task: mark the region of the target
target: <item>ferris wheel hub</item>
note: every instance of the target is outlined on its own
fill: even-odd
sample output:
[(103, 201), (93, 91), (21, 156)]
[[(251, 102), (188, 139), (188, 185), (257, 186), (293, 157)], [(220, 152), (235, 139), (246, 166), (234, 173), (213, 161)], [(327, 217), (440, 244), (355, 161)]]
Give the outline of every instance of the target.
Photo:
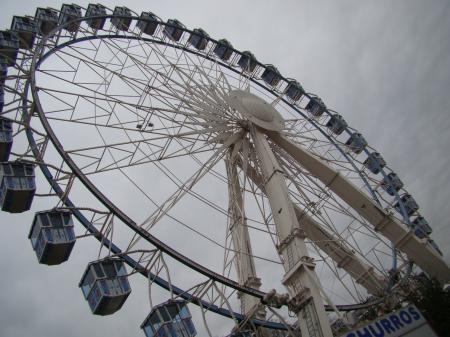
[(228, 102), (230, 106), (241, 114), (245, 118), (256, 125), (264, 129), (274, 131), (281, 131), (284, 127), (284, 122), (283, 118), (277, 110), (270, 104), (261, 98), (249, 92), (241, 90), (232, 90), (229, 94), (229, 98)]

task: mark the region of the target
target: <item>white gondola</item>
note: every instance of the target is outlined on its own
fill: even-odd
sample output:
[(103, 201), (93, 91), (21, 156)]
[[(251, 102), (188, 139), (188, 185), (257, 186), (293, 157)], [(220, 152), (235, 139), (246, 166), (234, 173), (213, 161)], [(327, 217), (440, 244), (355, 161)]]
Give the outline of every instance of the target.
[(339, 135), (346, 129), (348, 125), (344, 118), (340, 115), (336, 113), (331, 116), (326, 125), (326, 127), (330, 129), (334, 134)]
[(4, 31), (0, 31), (0, 56), (4, 58), (8, 66), (14, 66), (16, 61), (19, 48), (19, 38), (14, 32), (6, 30), (2, 30)]
[(142, 12), (139, 19), (143, 19), (137, 22), (136, 27), (141, 30), (144, 34), (151, 35), (153, 35), (157, 29), (159, 20), (158, 20), (157, 16), (150, 12)]
[(221, 60), (225, 61), (229, 60), (233, 52), (233, 48), (231, 44), (228, 40), (224, 39), (220, 39), (219, 41), (218, 39), (216, 46), (215, 46), (213, 51)]
[(132, 19), (132, 15), (131, 10), (126, 7), (116, 6), (113, 12), (114, 17), (111, 20), (111, 24), (119, 30), (123, 31), (127, 31), (131, 23)]
[(281, 79), (281, 75), (277, 68), (275, 66), (271, 65), (266, 65), (266, 67), (264, 71), (261, 76), (261, 77), (264, 81), (266, 83), (271, 86), (275, 86), (279, 83)]
[(326, 110), (327, 109), (325, 104), (324, 103), (319, 97), (315, 96), (310, 98), (310, 100), (306, 106), (305, 109), (315, 117), (320, 117)]
[(428, 237), (432, 232), (432, 228), (431, 228), (426, 220), (421, 216), (419, 216), (411, 223), (414, 227), (414, 232), (417, 237), (422, 238)]
[(189, 38), (188, 41), (192, 46), (198, 50), (204, 50), (208, 44), (208, 40), (209, 36), (204, 30), (200, 28), (195, 28), (197, 29), (194, 29)]
[(244, 51), (240, 57), (238, 61), (238, 65), (245, 71), (251, 73), (254, 71), (257, 65), (257, 60), (255, 56), (249, 51)]
[(395, 209), (401, 214), (403, 214), (401, 205), (402, 203), (405, 210), (407, 215), (410, 216), (416, 211), (420, 208), (414, 199), (410, 194), (405, 194), (400, 198), (401, 202), (399, 201), (394, 205)]
[(298, 101), (305, 93), (304, 89), (303, 88), (298, 82), (294, 80), (290, 80), (288, 86), (287, 84), (286, 90), (285, 92), (287, 97), (294, 101)]
[(35, 38), (37, 33), (37, 27), (35, 22), (32, 18), (24, 17), (14, 16), (11, 25), (11, 30), (18, 35), (19, 41), (19, 48), (24, 49), (31, 49), (34, 45)]
[(385, 167), (386, 163), (384, 159), (381, 155), (381, 154), (377, 152), (372, 152), (364, 162), (365, 167), (367, 167), (372, 173), (377, 174), (380, 172), (383, 167)]
[(92, 28), (98, 30), (103, 28), (106, 21), (106, 18), (92, 18), (90, 17), (102, 16), (107, 15), (105, 6), (99, 4), (89, 4), (87, 9), (86, 12), (85, 17), (90, 19), (86, 19), (86, 23)]
[(173, 41), (177, 42), (180, 40), (183, 33), (183, 28), (185, 28), (183, 24), (179, 21), (175, 19), (169, 19), (163, 30), (164, 35), (171, 39)]
[(403, 183), (395, 172), (391, 172), (382, 180), (381, 185), (381, 186), (389, 195), (394, 196), (396, 192), (400, 190), (403, 186)]
[(362, 152), (367, 145), (367, 141), (365, 139), (360, 133), (356, 132), (354, 132), (345, 143), (354, 153), (358, 154)]
[(47, 35), (54, 29), (55, 29), (58, 23), (58, 13), (55, 9), (51, 8), (37, 8), (36, 11), (35, 15), (35, 19), (38, 31), (38, 34), (43, 35)]
[(59, 24), (68, 24), (64, 27), (67, 31), (71, 32), (75, 32), (79, 30), (80, 25), (80, 21), (73, 21), (79, 19), (82, 17), (81, 7), (77, 5), (73, 4), (63, 4), (61, 10), (59, 17)]

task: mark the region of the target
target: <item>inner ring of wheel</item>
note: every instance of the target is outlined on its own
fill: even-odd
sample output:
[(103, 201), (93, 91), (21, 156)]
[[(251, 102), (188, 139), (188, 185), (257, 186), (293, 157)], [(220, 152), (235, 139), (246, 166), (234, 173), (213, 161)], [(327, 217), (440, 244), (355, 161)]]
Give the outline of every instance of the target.
[[(40, 57), (40, 51), (44, 47), (46, 39), (43, 39), (35, 52), (31, 66), (31, 83), (32, 93), (35, 105), (35, 109), (38, 113), (40, 120), (55, 148), (76, 176), (96, 198), (100, 201), (114, 214), (141, 237), (172, 257), (178, 261), (208, 277), (225, 285), (235, 289), (259, 298), (263, 297), (264, 293), (255, 289), (239, 285), (238, 283), (212, 271), (197, 263), (183, 256), (172, 248), (166, 245), (155, 237), (144, 231), (115, 205), (88, 179), (64, 150), (62, 145), (59, 141), (46, 118), (39, 99), (35, 86), (35, 71), (37, 66), (49, 56), (65, 46), (86, 40), (92, 39), (109, 38), (118, 38), (131, 39), (136, 37), (120, 35), (109, 35), (100, 35), (71, 40), (52, 49)], [(149, 42), (167, 45), (174, 48), (183, 49), (188, 52), (197, 54), (203, 57), (207, 56), (179, 46), (176, 46), (157, 40), (138, 37), (138, 38)], [(338, 305), (339, 309), (344, 310), (353, 310), (361, 305)], [(294, 108), (299, 114), (303, 115), (303, 113), (284, 100), (282, 101)], [(251, 78), (252, 82), (262, 87), (262, 85)], [(221, 63), (221, 65), (237, 72), (229, 66)], [(319, 126), (315, 125), (318, 130), (323, 133)], [(63, 27), (55, 28), (55, 32)], [(108, 18), (113, 16), (104, 16)], [(264, 87), (268, 92), (270, 90)], [(327, 137), (333, 142), (331, 138)]]

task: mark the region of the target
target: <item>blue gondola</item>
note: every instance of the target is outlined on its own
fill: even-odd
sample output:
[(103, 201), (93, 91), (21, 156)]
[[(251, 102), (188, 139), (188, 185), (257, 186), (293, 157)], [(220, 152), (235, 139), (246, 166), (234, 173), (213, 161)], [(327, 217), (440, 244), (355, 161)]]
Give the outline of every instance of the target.
[(28, 236), (31, 241), (34, 250), (40, 263), (48, 265), (56, 265), (68, 260), (69, 257), (76, 240), (74, 230), (74, 226), (70, 210), (54, 209), (36, 213)]
[(152, 310), (141, 325), (141, 329), (143, 329), (146, 336), (149, 337), (194, 337), (197, 333), (194, 325), (192, 321), (192, 317), (188, 308), (185, 300), (170, 300), (153, 308)]
[(197, 29), (194, 29), (189, 38), (188, 41), (192, 46), (198, 50), (204, 50), (206, 47), (208, 43), (209, 36), (204, 30), (200, 28), (195, 28)]
[(1, 117), (0, 118), (0, 162), (4, 162), (8, 161), (12, 146), (13, 142), (12, 128), (12, 124), (11, 120)]
[(364, 164), (372, 173), (377, 174), (380, 172), (383, 167), (385, 167), (386, 163), (383, 157), (377, 152), (372, 152), (364, 162)]
[(63, 28), (70, 32), (75, 32), (79, 30), (80, 25), (81, 21), (73, 21), (82, 18), (82, 14), (81, 7), (77, 5), (73, 4), (63, 4), (59, 15), (59, 25), (68, 24), (64, 26), (65, 27)]
[(389, 195), (394, 196), (396, 192), (400, 190), (403, 186), (402, 182), (396, 173), (392, 172), (391, 172), (384, 178), (381, 184), (382, 187)]
[(341, 115), (337, 114), (333, 114), (328, 121), (326, 125), (334, 134), (339, 135), (346, 129), (348, 125), (344, 118)]
[(19, 48), (19, 38), (14, 32), (10, 31), (0, 31), (0, 56), (6, 60), (8, 66), (14, 66), (16, 61)]
[(30, 49), (33, 47), (35, 39), (37, 32), (37, 28), (36, 24), (34, 20), (28, 17), (24, 17), (14, 16), (11, 25), (11, 30), (18, 35), (19, 41), (19, 48), (26, 49)]
[(90, 18), (86, 20), (86, 22), (91, 29), (99, 30), (103, 29), (104, 25), (106, 21), (106, 18), (93, 18), (91, 17), (102, 16), (107, 15), (105, 6), (104, 6), (100, 4), (89, 4), (85, 14), (85, 18)]
[(266, 65), (265, 68), (264, 72), (262, 73), (261, 77), (267, 84), (271, 86), (275, 86), (279, 83), (281, 79), (281, 75), (277, 68), (275, 66), (271, 65)]
[(31, 164), (20, 162), (2, 162), (0, 165), (0, 204), (2, 210), (12, 213), (20, 213), (29, 210), (36, 190), (34, 175), (34, 168)]
[(326, 106), (322, 100), (318, 97), (314, 96), (310, 98), (310, 100), (306, 106), (305, 109), (314, 116), (316, 117), (320, 117), (326, 110)]
[(410, 216), (416, 211), (420, 208), (412, 196), (408, 194), (404, 194), (401, 198), (401, 203), (399, 201), (394, 205), (395, 209), (401, 214), (403, 214), (401, 206), (401, 204), (402, 203), (406, 212), (408, 216)]
[(119, 30), (123, 31), (127, 31), (128, 30), (132, 20), (132, 15), (131, 10), (126, 7), (124, 7), (116, 6), (113, 12), (114, 16), (122, 16), (120, 17), (115, 17), (111, 18), (111, 22), (113, 26), (114, 26)]
[(290, 80), (287, 87), (285, 92), (287, 97), (294, 101), (298, 101), (305, 93), (304, 89), (303, 88), (298, 82), (294, 80)]
[(429, 225), (427, 221), (421, 216), (419, 216), (411, 223), (414, 227), (414, 231), (416, 236), (420, 237), (418, 238), (423, 238), (427, 237), (432, 233), (432, 229)]
[(255, 56), (249, 51), (244, 51), (240, 57), (238, 61), (238, 64), (240, 68), (247, 72), (252, 73), (255, 69), (257, 65), (257, 60)]
[(180, 40), (183, 33), (184, 26), (181, 22), (176, 19), (170, 19), (167, 21), (167, 25), (165, 25), (163, 31), (164, 35), (171, 39), (171, 40), (176, 42)]
[(353, 132), (355, 133), (352, 133), (348, 140), (346, 141), (345, 145), (347, 145), (354, 153), (358, 154), (362, 152), (367, 145), (367, 142), (361, 134), (357, 132)]
[(150, 12), (142, 12), (139, 18), (143, 20), (138, 20), (136, 27), (139, 29), (144, 33), (148, 35), (153, 35), (155, 32), (158, 26), (159, 21), (157, 16), (154, 14)]
[(54, 29), (58, 26), (58, 13), (55, 9), (51, 8), (37, 8), (35, 14), (35, 19), (38, 30), (38, 34), (46, 36)]
[(216, 46), (215, 46), (213, 51), (221, 60), (225, 61), (229, 60), (233, 52), (233, 48), (231, 44), (228, 40), (224, 39), (220, 39), (219, 41), (218, 39)]
[(117, 258), (111, 258), (89, 263), (85, 271), (79, 284), (85, 298), (88, 302), (93, 314), (100, 315), (107, 315), (112, 314), (119, 310), (122, 306), (131, 292), (131, 289), (128, 280), (126, 269), (123, 261)]

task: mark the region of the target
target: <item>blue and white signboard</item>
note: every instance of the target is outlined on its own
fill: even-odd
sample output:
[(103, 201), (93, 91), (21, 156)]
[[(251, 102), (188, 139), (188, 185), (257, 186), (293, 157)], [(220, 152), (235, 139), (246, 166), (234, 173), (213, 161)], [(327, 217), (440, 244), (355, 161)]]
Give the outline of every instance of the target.
[(368, 324), (343, 335), (340, 337), (419, 337), (438, 337), (429, 326), (419, 310), (413, 305), (409, 305), (395, 312), (386, 315)]

